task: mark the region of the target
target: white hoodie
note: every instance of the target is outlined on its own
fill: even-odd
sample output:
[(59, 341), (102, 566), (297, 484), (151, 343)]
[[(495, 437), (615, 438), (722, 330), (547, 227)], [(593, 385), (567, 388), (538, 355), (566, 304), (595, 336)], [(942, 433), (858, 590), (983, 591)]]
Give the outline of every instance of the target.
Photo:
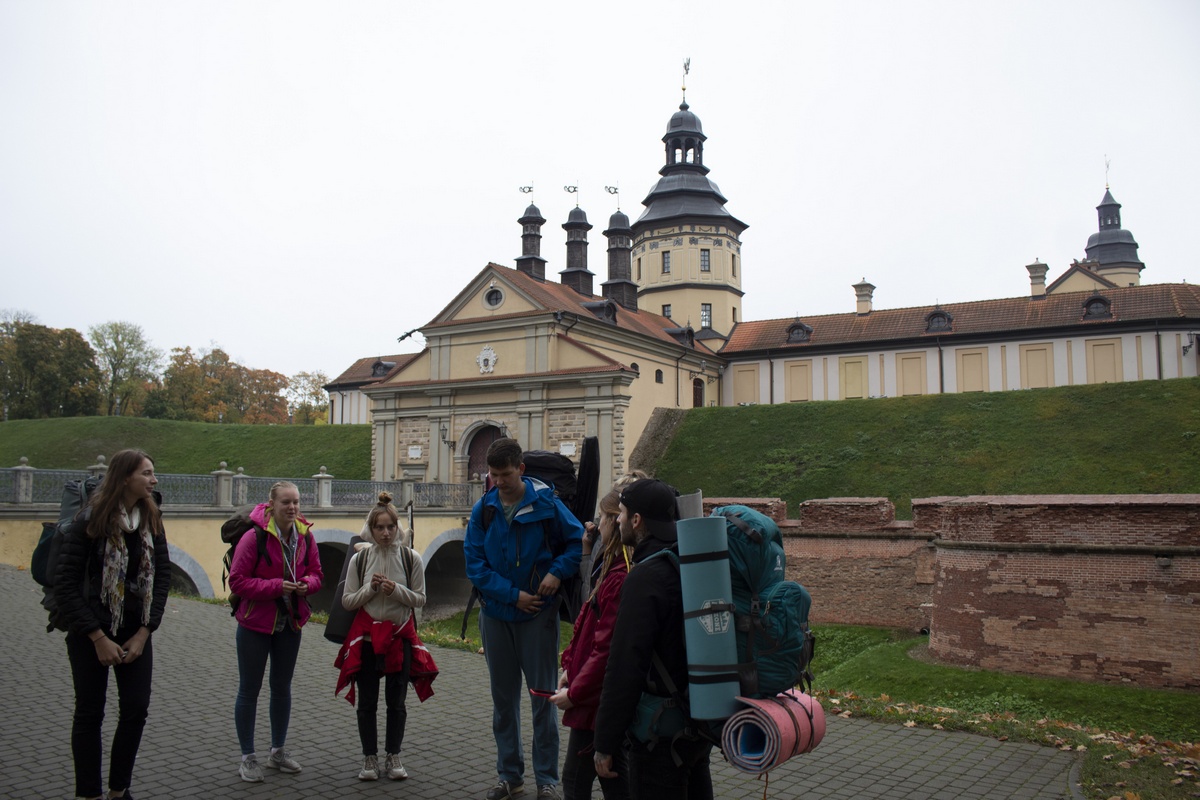
[[(345, 608), (352, 611), (362, 607), (375, 620), (392, 622), (399, 626), (405, 624), (416, 608), (423, 607), (426, 603), (424, 568), (419, 553), (400, 543), (408, 534), (400, 530), (387, 548), (377, 544), (372, 533), (365, 525), (360, 535), (367, 543), (358, 543), (347, 572), (342, 603)], [(371, 588), (371, 576), (379, 572), (397, 584), (391, 596)], [(411, 564), (411, 584), (406, 578), (402, 549), (407, 549)], [(365, 569), (359, 570), (359, 559), (365, 559)], [(364, 578), (360, 582), (360, 571)]]

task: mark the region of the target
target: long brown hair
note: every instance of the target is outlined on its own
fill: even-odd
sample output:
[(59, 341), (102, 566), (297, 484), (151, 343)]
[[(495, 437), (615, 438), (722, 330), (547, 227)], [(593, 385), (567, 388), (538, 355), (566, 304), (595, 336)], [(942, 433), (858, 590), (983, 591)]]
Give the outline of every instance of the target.
[[(145, 451), (137, 449), (127, 449), (117, 452), (112, 458), (102, 481), (89, 500), (91, 515), (87, 527), (87, 535), (93, 539), (111, 535), (117, 527), (126, 480), (138, 471), (144, 461), (149, 460), (153, 467), (154, 461)], [(141, 526), (158, 536), (163, 533), (160, 511), (156, 502), (142, 497), (136, 504), (140, 510)]]
[(617, 517), (619, 513), (619, 491), (613, 490), (601, 498), (598, 504), (599, 511), (602, 516), (610, 516), (612, 520), (612, 529), (609, 536), (603, 542), (604, 548), (602, 554), (602, 569), (589, 596), (588, 601), (592, 600), (596, 595), (600, 586), (616, 558), (625, 558), (622, 554), (623, 546), (621, 539), (620, 532), (617, 528)]

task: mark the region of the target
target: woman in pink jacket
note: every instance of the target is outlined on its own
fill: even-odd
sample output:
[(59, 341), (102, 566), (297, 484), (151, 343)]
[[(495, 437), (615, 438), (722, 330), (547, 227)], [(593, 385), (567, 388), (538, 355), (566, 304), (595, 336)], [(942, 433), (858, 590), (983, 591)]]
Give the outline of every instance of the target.
[[(629, 555), (622, 543), (617, 524), (619, 509), (619, 494), (615, 489), (600, 499), (599, 540), (591, 545), (603, 548), (601, 572), (575, 623), (572, 641), (561, 657), (563, 670), (558, 690), (550, 699), (563, 712), (562, 723), (571, 730), (561, 777), (565, 800), (585, 800), (591, 797), (596, 774), (592, 757), (595, 720), (622, 588), (630, 566)], [(600, 778), (604, 800), (623, 800), (628, 796), (624, 769), (618, 766), (618, 778)], [(595, 539), (596, 527), (588, 522), (584, 546)]]
[(272, 485), (268, 502), (257, 505), (249, 516), (255, 527), (239, 538), (230, 570), (229, 589), (241, 598), (236, 613), (238, 624), (236, 639), (239, 679), (234, 715), (242, 756), (239, 772), (242, 781), (261, 782), (264, 774), (256, 758), (254, 742), (257, 702), (268, 660), (270, 664), (269, 686), (270, 690), (269, 711), (272, 747), (265, 766), (285, 772), (298, 773), (302, 767), (284, 750), (291, 708), (291, 684), (300, 645), (301, 630), (312, 612), (306, 597), (319, 591), (323, 576), (318, 550), (308, 522), (299, 513), (299, 491), (293, 483), (281, 481)]

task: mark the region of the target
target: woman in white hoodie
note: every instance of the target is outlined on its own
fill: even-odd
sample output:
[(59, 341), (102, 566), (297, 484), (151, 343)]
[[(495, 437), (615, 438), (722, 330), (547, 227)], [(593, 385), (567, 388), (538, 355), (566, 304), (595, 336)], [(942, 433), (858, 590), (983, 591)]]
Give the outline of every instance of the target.
[[(409, 777), (399, 757), (407, 716), (405, 701), (408, 683), (421, 667), (423, 645), (416, 636), (414, 610), (426, 604), (424, 569), (420, 556), (403, 542), (398, 513), (388, 492), (380, 492), (378, 503), (370, 510), (361, 536), (368, 544), (359, 544), (348, 568), (342, 602), (347, 610), (358, 610), (338, 660), (344, 678), (353, 679), (358, 696), (357, 721), (365, 761), (357, 777), (361, 780), (377, 780), (381, 772), (391, 779), (400, 780)], [(378, 757), (377, 712), (381, 677), (383, 681), (386, 707), (385, 758), (381, 766)], [(347, 697), (354, 703), (354, 690)]]

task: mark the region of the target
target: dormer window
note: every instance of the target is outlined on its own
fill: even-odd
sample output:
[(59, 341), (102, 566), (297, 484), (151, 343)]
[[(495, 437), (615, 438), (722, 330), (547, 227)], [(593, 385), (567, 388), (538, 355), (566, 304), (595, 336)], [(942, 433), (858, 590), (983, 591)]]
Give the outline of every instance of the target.
[(810, 340), (813, 328), (796, 319), (787, 329), (787, 343), (804, 343)]
[(1084, 311), (1083, 320), (1096, 319), (1112, 319), (1111, 306), (1111, 302), (1107, 297), (1096, 295), (1087, 299), (1083, 305)]
[(952, 331), (953, 317), (947, 312), (940, 309), (936, 309), (925, 316), (927, 333), (939, 333)]
[(395, 362), (378, 360), (372, 365), (371, 378), (380, 378), (384, 377), (396, 366)]

